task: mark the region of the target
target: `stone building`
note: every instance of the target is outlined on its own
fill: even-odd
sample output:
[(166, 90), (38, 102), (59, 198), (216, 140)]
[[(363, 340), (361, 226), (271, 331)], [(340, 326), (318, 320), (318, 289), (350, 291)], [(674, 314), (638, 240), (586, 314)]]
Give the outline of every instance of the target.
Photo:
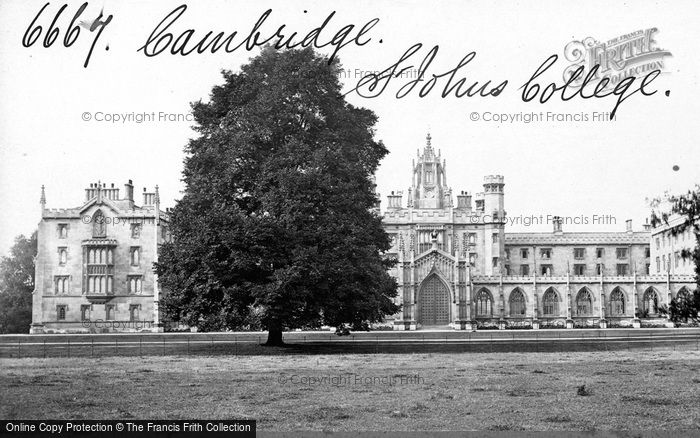
[(157, 307), (159, 296), (158, 282), (151, 267), (158, 259), (158, 245), (168, 239), (168, 214), (160, 210), (158, 187), (152, 192), (143, 190), (143, 202), (140, 206), (135, 203), (133, 185), (130, 179), (124, 187), (124, 196), (120, 198), (119, 189), (99, 182), (91, 184), (85, 190), (85, 200), (81, 206), (67, 209), (47, 209), (44, 186), (41, 195), (41, 220), (38, 226), (38, 247), (31, 333), (46, 333), (128, 331), (157, 331), (161, 329)]
[(671, 274), (686, 275), (695, 275), (695, 267), (691, 259), (681, 257), (683, 250), (690, 250), (697, 245), (696, 237), (692, 229), (688, 228), (683, 233), (675, 233), (671, 231), (676, 228), (684, 222), (683, 218), (677, 215), (671, 215), (668, 219), (668, 224), (661, 224), (653, 229), (651, 237), (651, 271), (657, 274), (662, 274), (668, 272)]
[(504, 178), (498, 175), (484, 176), (483, 191), (473, 197), (469, 192), (459, 191), (456, 206), (452, 201), (452, 190), (447, 186), (446, 163), (434, 149), (428, 134), (426, 145), (412, 165), (413, 180), (404, 207), (403, 192), (391, 192), (383, 218), (386, 230), (393, 242), (390, 254), (399, 261), (392, 271), (399, 285), (398, 303), (403, 309), (392, 319), (396, 330), (411, 330), (423, 327), (452, 327), (456, 329), (540, 327), (590, 327), (664, 325), (668, 323), (658, 310), (679, 293), (687, 293), (695, 287), (691, 271), (655, 270), (654, 257), (650, 245), (652, 232), (647, 224), (642, 231), (633, 231), (631, 221), (627, 221), (625, 232), (572, 233), (563, 231), (563, 219), (558, 217), (547, 218), (553, 227), (551, 233), (505, 233)]
[[(393, 242), (389, 255), (399, 260), (392, 272), (399, 284), (397, 302), (403, 309), (390, 320), (397, 331), (431, 327), (451, 327), (455, 329), (636, 326), (668, 324), (658, 310), (679, 294), (688, 293), (695, 288), (692, 264), (679, 258), (681, 247), (693, 247), (694, 235), (670, 236), (675, 223), (653, 230), (633, 231), (631, 221), (619, 232), (572, 233), (563, 231), (564, 218), (548, 218), (553, 230), (548, 233), (505, 233), (504, 176), (484, 176), (483, 191), (474, 195), (461, 191), (454, 196), (447, 182), (447, 163), (434, 148), (429, 135), (423, 150), (412, 164), (412, 184), (404, 201), (404, 192), (391, 192), (383, 217), (384, 225)], [(46, 197), (42, 189), (31, 333), (56, 332), (161, 331), (163, 325), (157, 308), (160, 292), (152, 266), (158, 259), (158, 245), (170, 239), (168, 211), (161, 211), (157, 185), (151, 193), (144, 188), (142, 205), (135, 204), (133, 183), (126, 183), (122, 198), (118, 189), (98, 182), (88, 185), (82, 206), (66, 209), (46, 209)]]

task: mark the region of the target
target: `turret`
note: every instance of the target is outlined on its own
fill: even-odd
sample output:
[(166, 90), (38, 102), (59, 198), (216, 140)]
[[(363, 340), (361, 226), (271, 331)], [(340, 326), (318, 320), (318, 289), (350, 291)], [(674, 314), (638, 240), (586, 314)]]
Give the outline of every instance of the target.
[(441, 209), (448, 208), (451, 204), (451, 199), (448, 199), (450, 193), (447, 185), (445, 171), (445, 163), (441, 158), (441, 152), (436, 153), (432, 145), (432, 136), (428, 133), (426, 137), (426, 143), (422, 154), (418, 152), (418, 159), (413, 165), (413, 185), (411, 190), (413, 201), (408, 203), (415, 208), (434, 209)]
[(503, 219), (504, 215), (504, 177), (500, 175), (488, 175), (484, 177), (484, 213), (491, 216), (493, 221), (498, 221)]

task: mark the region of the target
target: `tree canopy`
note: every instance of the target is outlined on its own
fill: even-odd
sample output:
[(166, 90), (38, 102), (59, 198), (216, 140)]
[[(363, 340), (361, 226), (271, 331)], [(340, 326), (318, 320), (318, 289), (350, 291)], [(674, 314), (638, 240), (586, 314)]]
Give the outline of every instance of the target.
[(35, 259), (37, 252), (37, 233), (35, 232), (28, 238), (22, 235), (16, 237), (14, 245), (11, 249), (9, 257), (3, 256), (0, 262), (0, 333), (29, 333), (32, 316), (32, 294), (34, 289), (35, 267)]
[(375, 114), (369, 110), (355, 107), (344, 100), (338, 78), (339, 64), (309, 49), (280, 51), (267, 47), (237, 73), (223, 71), (224, 84), (213, 88), (209, 101), (192, 103), (198, 136), (187, 144), (184, 172), (185, 194), (171, 212), (172, 242), (164, 245), (156, 269), (164, 289), (168, 290), (161, 304), (166, 316), (206, 331), (262, 327), (270, 331), (267, 343), (280, 344), (283, 330), (331, 325), (342, 331), (364, 328), (399, 310), (392, 300), (396, 295), (396, 283), (386, 270), (394, 263), (382, 255), (391, 245), (375, 207), (378, 203), (373, 175), (388, 149), (374, 138)]

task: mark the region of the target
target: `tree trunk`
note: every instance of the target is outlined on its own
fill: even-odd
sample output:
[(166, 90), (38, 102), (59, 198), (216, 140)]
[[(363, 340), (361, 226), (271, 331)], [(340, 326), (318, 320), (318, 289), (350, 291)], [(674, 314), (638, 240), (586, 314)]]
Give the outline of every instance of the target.
[(284, 344), (282, 335), (283, 333), (281, 329), (273, 329), (269, 329), (267, 342), (262, 345), (269, 346), (283, 346)]

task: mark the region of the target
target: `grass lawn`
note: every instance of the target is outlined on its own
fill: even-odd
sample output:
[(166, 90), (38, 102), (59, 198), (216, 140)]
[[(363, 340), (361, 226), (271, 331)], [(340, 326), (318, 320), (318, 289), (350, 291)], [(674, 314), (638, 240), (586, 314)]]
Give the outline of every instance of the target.
[[(0, 359), (0, 419), (257, 419), (259, 430), (490, 430), (700, 429), (700, 352), (649, 351), (578, 353), (408, 354), (212, 357), (134, 357), (23, 359)], [(308, 384), (302, 379), (325, 377), (336, 380)]]

